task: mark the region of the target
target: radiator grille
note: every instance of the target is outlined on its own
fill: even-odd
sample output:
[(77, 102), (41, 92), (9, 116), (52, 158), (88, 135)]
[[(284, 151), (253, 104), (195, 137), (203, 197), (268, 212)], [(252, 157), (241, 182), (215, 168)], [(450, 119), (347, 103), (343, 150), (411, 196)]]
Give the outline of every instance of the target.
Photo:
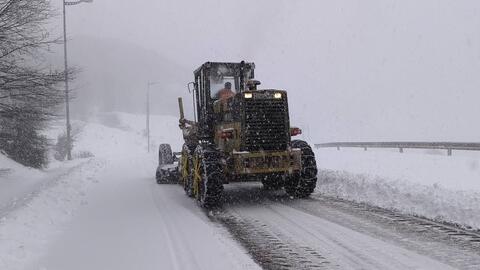
[(245, 118), (244, 141), (245, 151), (277, 150), (286, 150), (288, 145), (288, 122), (287, 115), (288, 113), (286, 103), (284, 99), (251, 99), (249, 100), (245, 100)]

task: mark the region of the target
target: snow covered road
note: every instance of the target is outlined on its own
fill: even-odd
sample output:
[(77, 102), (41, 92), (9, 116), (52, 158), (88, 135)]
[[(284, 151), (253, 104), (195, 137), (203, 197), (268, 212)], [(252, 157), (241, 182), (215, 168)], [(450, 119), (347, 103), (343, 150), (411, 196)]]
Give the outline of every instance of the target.
[(226, 232), (210, 223), (204, 212), (189, 199), (185, 197), (180, 187), (176, 185), (159, 186), (153, 181), (151, 162), (145, 162), (145, 157), (134, 157), (107, 165), (104, 171), (97, 176), (99, 184), (87, 197), (88, 204), (81, 208), (62, 233), (49, 247), (45, 255), (26, 269), (161, 269), (255, 269), (256, 265), (237, 244), (229, 240)]
[(267, 192), (262, 190), (261, 185), (249, 184), (240, 184), (227, 187), (225, 205), (215, 216), (216, 220), (225, 225), (238, 240), (248, 247), (251, 254), (265, 269), (478, 269), (480, 265), (480, 245), (472, 244), (462, 248), (457, 241), (440, 234), (436, 235), (424, 227), (408, 223), (409, 228), (402, 228), (402, 222), (389, 223), (378, 217), (378, 213), (367, 211), (362, 212), (357, 208), (347, 202), (340, 202), (330, 198), (324, 198), (292, 201), (281, 192)]
[[(32, 195), (15, 207), (0, 209), (0, 269), (54, 270), (77, 269), (246, 269), (406, 269), (480, 269), (480, 237), (410, 216), (316, 193), (311, 199), (292, 200), (282, 191), (265, 191), (259, 183), (226, 184), (223, 207), (207, 212), (185, 195), (179, 185), (157, 185), (154, 178), (156, 153), (146, 154), (141, 129), (142, 116), (114, 114), (98, 123), (86, 123), (77, 144), (78, 151), (91, 151), (96, 157), (82, 160), (63, 173), (44, 173), (48, 184), (32, 185)], [(179, 149), (178, 134), (167, 134), (162, 130), (175, 130), (176, 119), (159, 118), (155, 139), (162, 141), (173, 141), (175, 149)]]
[[(98, 181), (84, 199), (84, 203), (78, 211), (51, 240), (37, 259), (31, 261), (24, 269), (248, 269), (259, 269), (253, 259), (265, 269), (476, 269), (480, 264), (480, 254), (474, 250), (477, 246), (463, 248), (454, 241), (439, 239), (425, 232), (420, 233), (410, 228), (401, 228), (400, 224), (389, 224), (372, 218), (369, 212), (357, 214), (354, 208), (327, 198), (296, 201), (292, 201), (282, 192), (265, 192), (259, 184), (236, 184), (227, 186), (224, 207), (208, 214), (183, 194), (183, 190), (177, 185), (156, 185), (150, 174), (150, 165), (138, 157), (133, 159), (106, 165), (105, 169), (95, 177)], [(238, 240), (245, 248), (234, 242), (232, 238)]]

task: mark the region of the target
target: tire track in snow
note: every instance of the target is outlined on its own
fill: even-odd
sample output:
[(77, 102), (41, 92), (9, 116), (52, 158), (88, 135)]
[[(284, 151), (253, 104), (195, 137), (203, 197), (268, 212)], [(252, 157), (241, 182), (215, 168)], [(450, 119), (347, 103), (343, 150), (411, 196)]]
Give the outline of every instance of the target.
[(245, 218), (233, 212), (221, 210), (215, 213), (211, 220), (222, 223), (241, 244), (244, 245), (256, 262), (260, 264), (265, 269), (333, 269), (338, 268), (333, 265), (324, 257), (315, 250), (309, 247), (296, 244), (292, 239), (286, 240), (287, 236), (269, 229), (267, 225), (257, 220)]
[(291, 207), (328, 220), (334, 222), (343, 224), (348, 227), (375, 237), (379, 237), (402, 246), (407, 249), (415, 251), (452, 265), (461, 269), (480, 269), (480, 238), (477, 231), (463, 229), (454, 225), (437, 222), (425, 218), (402, 214), (391, 210), (331, 197), (316, 196), (310, 199), (299, 202), (290, 202), (285, 204)]
[[(464, 269), (479, 269), (476, 260), (469, 260), (469, 256), (476, 255), (469, 250), (465, 250), (460, 246), (447, 247), (438, 253), (427, 249), (446, 246), (444, 242), (436, 243), (437, 239), (432, 239), (433, 243), (429, 243), (427, 238), (415, 242), (415, 239), (403, 239), (407, 243), (401, 244), (405, 232), (395, 230), (395, 226), (403, 223), (398, 220), (391, 223), (375, 220), (369, 220), (364, 216), (360, 217), (351, 212), (358, 211), (352, 206), (345, 206), (350, 212), (340, 207), (316, 200), (291, 200), (280, 192), (264, 192), (259, 185), (232, 185), (226, 189), (224, 207), (216, 211), (211, 219), (224, 225), (238, 241), (248, 249), (252, 257), (265, 269), (363, 269), (413, 269), (420, 267), (427, 269), (454, 269), (448, 265)], [(409, 238), (421, 237), (422, 231), (411, 230)], [(379, 235), (375, 235), (374, 229), (381, 229)], [(425, 244), (424, 250), (417, 248)], [(454, 256), (451, 260), (448, 255)]]
[(185, 196), (181, 187), (177, 185), (157, 185), (154, 180), (149, 179), (150, 183), (151, 196), (158, 211), (158, 215), (162, 222), (161, 233), (167, 236), (169, 243), (159, 243), (159, 246), (167, 252), (174, 253), (166, 260), (176, 260), (174, 265), (180, 265), (180, 269), (189, 269), (208, 270), (217, 269), (221, 270), (226, 269), (260, 269), (258, 265), (248, 256), (247, 252), (233, 240), (228, 232), (224, 227), (217, 224), (211, 224), (209, 217), (212, 215), (196, 204), (194, 200)]
[[(190, 257), (187, 261), (181, 259), (176, 253), (180, 252), (182, 254), (194, 254), (188, 245), (180, 245), (179, 242), (185, 243), (189, 242), (184, 240), (182, 234), (178, 233), (172, 225), (174, 225), (165, 220), (174, 220), (175, 216), (171, 216), (176, 214), (171, 212), (168, 208), (169, 201), (162, 196), (157, 196), (157, 190), (155, 189), (157, 185), (152, 182), (151, 187), (151, 195), (155, 205), (159, 211), (162, 215), (160, 219), (163, 224), (162, 231), (164, 236), (167, 240), (168, 246), (168, 250), (171, 261), (175, 270), (179, 270), (183, 269), (182, 266), (191, 269), (202, 269), (196, 261), (194, 257)], [(172, 235), (183, 240), (184, 241), (173, 241)]]

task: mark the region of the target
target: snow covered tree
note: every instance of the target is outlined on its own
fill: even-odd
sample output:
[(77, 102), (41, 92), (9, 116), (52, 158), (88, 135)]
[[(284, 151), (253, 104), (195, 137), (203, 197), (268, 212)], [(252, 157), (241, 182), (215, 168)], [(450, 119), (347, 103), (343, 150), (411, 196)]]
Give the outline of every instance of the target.
[(0, 0), (0, 149), (15, 160), (27, 166), (40, 167), (46, 164), (45, 154), (47, 147), (47, 140), (39, 133), (45, 126), (47, 121), (55, 116), (59, 105), (63, 102), (64, 93), (59, 87), (64, 78), (65, 73), (49, 70), (42, 52), (53, 44), (59, 43), (59, 39), (51, 38), (45, 26), (48, 20), (53, 16), (50, 5), (48, 0)]

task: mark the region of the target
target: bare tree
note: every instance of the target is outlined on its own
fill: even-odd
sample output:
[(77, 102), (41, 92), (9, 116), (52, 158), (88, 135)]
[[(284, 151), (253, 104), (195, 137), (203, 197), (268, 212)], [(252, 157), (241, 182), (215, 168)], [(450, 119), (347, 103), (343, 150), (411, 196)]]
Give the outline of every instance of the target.
[(58, 38), (51, 38), (45, 26), (48, 20), (53, 16), (50, 5), (48, 0), (0, 0), (0, 148), (14, 159), (26, 165), (40, 167), (45, 164), (46, 139), (39, 135), (39, 131), (44, 128), (47, 121), (56, 115), (57, 106), (63, 102), (64, 92), (58, 88), (60, 82), (64, 81), (64, 73), (59, 71), (52, 71), (48, 69), (42, 56), (42, 51), (52, 45), (60, 42)]

